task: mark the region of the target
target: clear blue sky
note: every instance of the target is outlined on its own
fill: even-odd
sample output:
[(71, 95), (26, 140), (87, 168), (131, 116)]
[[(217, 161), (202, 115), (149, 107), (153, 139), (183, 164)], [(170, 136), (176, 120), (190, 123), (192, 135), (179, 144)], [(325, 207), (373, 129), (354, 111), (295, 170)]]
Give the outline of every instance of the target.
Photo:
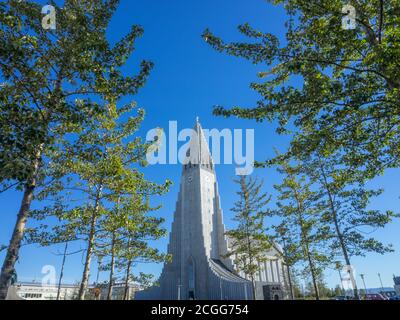
[[(237, 105), (246, 106), (253, 106), (257, 100), (257, 94), (249, 88), (249, 82), (256, 80), (256, 73), (267, 69), (262, 66), (255, 66), (246, 61), (218, 53), (209, 47), (201, 37), (201, 33), (207, 27), (228, 41), (242, 39), (237, 30), (238, 25), (247, 22), (258, 29), (274, 33), (282, 37), (284, 33), (285, 14), (282, 8), (272, 6), (264, 0), (204, 0), (200, 1), (184, 0), (154, 0), (150, 1), (123, 0), (109, 30), (110, 41), (114, 41), (125, 34), (133, 23), (144, 26), (145, 34), (137, 43), (137, 50), (126, 66), (126, 72), (137, 72), (139, 60), (148, 59), (155, 63), (155, 67), (147, 84), (135, 98), (140, 107), (146, 108), (147, 116), (143, 124), (142, 137), (150, 129), (158, 126), (168, 129), (168, 121), (177, 120), (179, 129), (192, 127), (198, 115), (204, 128), (255, 128), (256, 159), (261, 160), (273, 155), (273, 147), (284, 149), (289, 139), (276, 135), (273, 124), (215, 117), (211, 114), (212, 106), (217, 104), (227, 106)], [(392, 243), (397, 251), (383, 256), (371, 254), (364, 258), (355, 258), (354, 263), (358, 274), (365, 273), (368, 287), (380, 287), (377, 272), (381, 273), (384, 286), (393, 286), (392, 274), (400, 275), (400, 236), (400, 222), (396, 222), (374, 234), (385, 243)], [(41, 248), (32, 246), (22, 248), (17, 269), (20, 281), (41, 280), (41, 266), (48, 265), (60, 266), (61, 258), (53, 254), (62, 248)], [(144, 170), (148, 179), (160, 182), (170, 178), (174, 183), (169, 194), (153, 201), (163, 204), (163, 208), (158, 213), (166, 219), (165, 227), (169, 229), (171, 224), (178, 192), (181, 169), (180, 165), (157, 165)], [(372, 204), (373, 208), (396, 210), (400, 207), (398, 181), (400, 181), (400, 170), (392, 170), (385, 175), (371, 182), (371, 186), (385, 188), (385, 193)], [(8, 243), (14, 224), (22, 194), (13, 191), (0, 195), (1, 218), (0, 223), (0, 244)], [(229, 228), (232, 215), (230, 209), (235, 199), (233, 179), (235, 174), (233, 165), (220, 165), (216, 167), (225, 222)], [(81, 276), (82, 256), (78, 255), (67, 259), (64, 281), (69, 283), (78, 282)], [(265, 190), (274, 194), (272, 186), (280, 181), (279, 175), (271, 169), (254, 172), (265, 180)], [(158, 275), (162, 265), (138, 265), (137, 270), (152, 272)], [(327, 270), (326, 275), (329, 286), (334, 286), (339, 283), (337, 272)], [(154, 245), (165, 251), (167, 246), (167, 239), (163, 239)], [(95, 261), (93, 261), (91, 282), (95, 279), (96, 274)], [(107, 276), (103, 273), (100, 278), (104, 280)], [(76, 244), (77, 249), (85, 244)], [(4, 252), (0, 257), (1, 262), (4, 257)]]

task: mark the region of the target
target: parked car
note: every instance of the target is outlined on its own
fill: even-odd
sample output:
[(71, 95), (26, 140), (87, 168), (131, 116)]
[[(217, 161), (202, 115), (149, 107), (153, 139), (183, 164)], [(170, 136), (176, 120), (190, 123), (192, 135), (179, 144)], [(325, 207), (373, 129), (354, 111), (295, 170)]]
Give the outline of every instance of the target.
[(377, 293), (373, 293), (371, 294), (366, 294), (365, 296), (365, 300), (389, 300), (382, 295), (383, 294)]
[(390, 298), (397, 296), (396, 292), (394, 291), (380, 291), (379, 293), (383, 295), (386, 299), (387, 297), (387, 300), (390, 300)]
[(352, 300), (353, 298), (349, 296), (336, 296), (336, 297), (332, 299), (334, 300)]

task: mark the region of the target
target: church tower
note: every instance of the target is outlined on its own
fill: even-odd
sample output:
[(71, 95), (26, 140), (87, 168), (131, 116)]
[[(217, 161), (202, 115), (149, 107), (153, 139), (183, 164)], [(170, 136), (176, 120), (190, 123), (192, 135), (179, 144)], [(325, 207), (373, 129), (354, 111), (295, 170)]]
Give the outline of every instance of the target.
[(136, 299), (154, 299), (177, 300), (198, 299), (203, 300), (244, 299), (252, 299), (251, 285), (249, 281), (235, 274), (232, 260), (225, 256), (228, 251), (228, 243), (226, 238), (214, 164), (201, 126), (197, 118), (186, 156), (186, 160), (183, 166), (179, 193), (170, 234), (168, 253), (172, 255), (172, 262), (165, 264), (159, 280), (159, 287), (155, 287), (136, 293)]

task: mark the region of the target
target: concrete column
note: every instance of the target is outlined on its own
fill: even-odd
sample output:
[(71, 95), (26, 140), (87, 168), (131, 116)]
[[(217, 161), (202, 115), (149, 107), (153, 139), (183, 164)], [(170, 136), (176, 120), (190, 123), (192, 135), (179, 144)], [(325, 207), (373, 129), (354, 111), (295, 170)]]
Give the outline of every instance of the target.
[(267, 282), (269, 281), (268, 272), (267, 261), (264, 262), (265, 276), (265, 281)]
[(279, 265), (280, 265), (279, 260), (274, 261), (276, 262), (277, 278), (278, 280), (276, 281), (281, 282), (280, 268)]

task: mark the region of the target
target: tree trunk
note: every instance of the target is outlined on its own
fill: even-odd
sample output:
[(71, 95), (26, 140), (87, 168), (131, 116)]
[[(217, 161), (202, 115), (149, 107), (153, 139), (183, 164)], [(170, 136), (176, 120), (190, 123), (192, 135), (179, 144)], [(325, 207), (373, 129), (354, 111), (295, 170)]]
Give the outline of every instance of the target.
[(314, 264), (311, 257), (308, 248), (308, 244), (307, 247), (307, 258), (308, 260), (311, 273), (313, 285), (316, 297), (316, 300), (320, 300), (318, 284), (317, 283), (317, 278), (316, 273), (314, 268)]
[(253, 295), (253, 300), (256, 300), (256, 292), (255, 283), (254, 276), (252, 273), (251, 276), (252, 289)]
[(91, 221), (90, 230), (88, 240), (88, 245), (86, 255), (84, 268), (81, 282), (78, 297), (79, 300), (84, 300), (88, 284), (90, 268), (91, 260), (93, 249), (95, 237), (95, 233), (96, 225), (100, 203), (100, 198), (102, 190), (102, 186), (100, 186), (96, 196), (95, 205)]
[(84, 270), (83, 272), (78, 298), (80, 300), (84, 300), (89, 278), (89, 275), (91, 260), (93, 249), (94, 242), (95, 238), (95, 233), (94, 231), (97, 219), (96, 215), (97, 214), (93, 213), (88, 241), (88, 245), (85, 260)]
[(291, 189), (294, 191), (295, 197), (297, 204), (297, 217), (298, 223), (300, 227), (300, 233), (303, 249), (308, 261), (312, 278), (313, 285), (315, 290), (316, 300), (320, 300), (319, 294), (319, 290), (318, 288), (316, 274), (313, 261), (311, 255), (310, 256), (309, 244), (308, 235), (304, 227), (303, 209), (302, 203), (299, 198), (296, 189)]
[(287, 269), (288, 279), (290, 292), (291, 300), (295, 300), (294, 294), (292, 281), (291, 277), (291, 273), (290, 266), (288, 265), (286, 265)]
[(60, 296), (61, 286), (63, 275), (64, 269), (66, 258), (68, 246), (68, 240), (65, 244), (64, 252), (63, 257), (61, 268), (59, 280), (57, 293), (57, 297), (56, 300), (59, 300)]
[(311, 256), (309, 248), (308, 238), (307, 235), (303, 229), (303, 220), (304, 219), (300, 218), (300, 222), (302, 237), (303, 244), (305, 252), (308, 262), (312, 278), (313, 287), (315, 292), (316, 300), (320, 299), (319, 295), (319, 291), (317, 281), (317, 276), (315, 270), (314, 263)]
[(128, 300), (130, 299), (129, 294), (129, 280), (131, 271), (132, 261), (133, 260), (129, 260), (126, 271), (125, 287), (124, 292), (124, 300)]
[(345, 243), (344, 242), (343, 236), (339, 227), (336, 215), (335, 214), (334, 220), (335, 226), (339, 241), (343, 254), (348, 269), (347, 271), (352, 282), (352, 285), (354, 285), (353, 292), (355, 299), (360, 300), (359, 296), (357, 284), (352, 273), (351, 269), (351, 264), (350, 260)]
[[(250, 236), (249, 237), (248, 227), (246, 223), (246, 230), (248, 234), (247, 235), (247, 245), (248, 247), (249, 263), (251, 267), (253, 264), (253, 256), (251, 252), (252, 252)], [(253, 300), (256, 300), (256, 290), (255, 285), (254, 274), (252, 271), (250, 274), (252, 284)]]
[(113, 232), (111, 250), (111, 262), (109, 278), (109, 285), (108, 289), (107, 300), (112, 300), (113, 281), (114, 272), (115, 258), (115, 232)]
[(11, 280), (15, 270), (15, 265), (18, 259), (20, 247), (23, 239), (26, 223), (29, 216), (30, 208), (32, 202), (37, 181), (37, 177), (41, 156), (43, 146), (40, 146), (39, 150), (36, 154), (33, 166), (32, 178), (25, 186), (23, 198), (20, 207), (16, 222), (8, 248), (6, 256), (2, 266), (0, 278), (0, 300), (6, 300), (8, 289), (11, 284)]
[(298, 216), (299, 223), (301, 230), (301, 240), (303, 243), (303, 249), (308, 262), (312, 278), (312, 281), (316, 297), (316, 301), (320, 299), (319, 295), (319, 291), (317, 283), (317, 278), (313, 261), (310, 253), (309, 246), (308, 237), (305, 230), (304, 229), (304, 221), (301, 213), (299, 211)]
[[(351, 269), (351, 264), (350, 259), (347, 248), (345, 244), (344, 238), (340, 228), (334, 201), (327, 179), (325, 172), (324, 167), (320, 159), (319, 158), (319, 162), (325, 188), (327, 191), (330, 206), (332, 217), (335, 227), (336, 234), (338, 238), (342, 251), (347, 267)], [(352, 285), (354, 285), (353, 292), (355, 299), (359, 300), (359, 296), (357, 284), (352, 273), (350, 269), (348, 269), (349, 276), (352, 282)]]

